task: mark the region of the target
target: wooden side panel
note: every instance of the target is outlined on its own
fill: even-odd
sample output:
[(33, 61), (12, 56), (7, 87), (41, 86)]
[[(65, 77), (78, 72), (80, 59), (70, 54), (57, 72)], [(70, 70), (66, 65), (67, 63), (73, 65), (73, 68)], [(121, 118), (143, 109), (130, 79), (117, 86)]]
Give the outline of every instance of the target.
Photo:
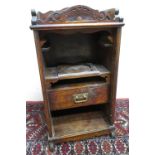
[(44, 74), (43, 61), (42, 57), (41, 44), (39, 37), (39, 34), (38, 33), (40, 32), (34, 31), (35, 44), (36, 46), (37, 57), (39, 69), (40, 77), (42, 88), (43, 97), (44, 101), (44, 111), (47, 125), (49, 133), (50, 138), (53, 134), (54, 136), (54, 131), (52, 125), (52, 121), (51, 117), (50, 110), (48, 102), (48, 98), (47, 97), (45, 83)]
[(119, 59), (120, 49), (121, 33), (121, 28), (117, 28), (114, 33), (114, 53), (115, 51), (112, 64), (111, 79), (110, 97), (111, 109), (111, 122), (114, 123), (115, 111), (116, 96), (117, 86), (117, 81), (118, 69)]

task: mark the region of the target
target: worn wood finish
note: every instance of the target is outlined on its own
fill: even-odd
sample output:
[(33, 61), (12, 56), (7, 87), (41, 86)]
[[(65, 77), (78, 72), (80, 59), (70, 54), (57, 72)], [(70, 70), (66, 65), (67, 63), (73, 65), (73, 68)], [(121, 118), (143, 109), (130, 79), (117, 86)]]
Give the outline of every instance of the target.
[(96, 58), (100, 57), (103, 52), (102, 51), (100, 47), (100, 45), (103, 49), (103, 47), (107, 48), (113, 46), (113, 42), (112, 33), (110, 30), (104, 31), (97, 31), (99, 32), (89, 31), (89, 32), (85, 30), (86, 31), (71, 32), (70, 34), (68, 30), (68, 32), (61, 34), (53, 32), (49, 32), (45, 34), (41, 33), (42, 38), (42, 42), (44, 42), (43, 46), (42, 47), (43, 54), (46, 64), (45, 62), (46, 67), (52, 67), (63, 64), (72, 64), (72, 65), (80, 63), (86, 63), (90, 62), (96, 64), (98, 63), (98, 59)]
[[(49, 134), (49, 140), (56, 142), (60, 142), (78, 140), (111, 133), (114, 122), (114, 111), (116, 99), (117, 81), (121, 32), (121, 28), (124, 24), (123, 19), (117, 16), (119, 12), (115, 9), (111, 9), (103, 11), (98, 11), (85, 6), (78, 6), (80, 5), (69, 8), (66, 8), (59, 11), (50, 11), (46, 13), (43, 13), (32, 11), (32, 24), (30, 28), (34, 31), (35, 42), (36, 46), (38, 62), (45, 108), (45, 113)], [(60, 113), (61, 109), (72, 111), (79, 108), (86, 108), (83, 114), (79, 109), (78, 113), (66, 114)], [(94, 112), (94, 107), (87, 111), (90, 106), (101, 106), (102, 108)], [(92, 66), (96, 66), (96, 70), (91, 69)], [(77, 106), (75, 103), (76, 100)]]
[(110, 96), (111, 102), (110, 102), (111, 104), (111, 108), (109, 108), (111, 111), (111, 117), (112, 115), (111, 120), (113, 124), (115, 119), (114, 113), (115, 111), (116, 96), (117, 90), (117, 79), (118, 69), (119, 59), (120, 49), (121, 33), (121, 28), (117, 28), (119, 29), (115, 29), (114, 34), (114, 43), (115, 41), (113, 49), (114, 53), (112, 64), (111, 77), (112, 77), (111, 80), (111, 94), (110, 92), (111, 98)]
[(104, 116), (103, 111), (100, 110), (96, 111), (71, 114), (69, 115), (65, 115), (54, 117), (53, 118), (55, 132), (55, 136), (53, 138), (54, 141), (61, 142), (68, 140), (74, 139), (75, 140), (80, 139), (81, 135), (82, 135), (86, 138), (94, 136), (98, 136), (104, 134), (102, 133), (107, 134), (109, 133), (110, 125), (106, 119), (106, 116)]
[[(84, 106), (89, 105), (100, 104), (107, 103), (109, 98), (109, 85), (103, 82), (98, 82), (94, 81), (96, 82), (82, 83), (78, 84), (62, 85), (57, 88), (51, 89), (48, 92), (49, 99), (50, 103), (51, 110), (56, 110), (72, 108)], [(82, 96), (77, 102), (75, 99), (76, 95), (80, 95)], [(86, 95), (85, 94), (88, 96), (84, 97), (82, 95)]]
[(80, 134), (82, 135), (77, 134), (79, 135), (73, 135), (61, 137), (50, 137), (49, 140), (50, 142), (57, 143), (61, 143), (69, 141), (77, 141), (86, 139), (90, 138), (94, 137), (93, 138), (105, 135), (106, 136), (111, 135), (111, 130), (112, 132), (111, 128), (109, 128), (107, 129), (95, 130), (91, 132), (92, 131), (88, 132), (84, 132)]
[(50, 82), (55, 83), (57, 81), (67, 79), (75, 79), (79, 78), (100, 76), (101, 77), (106, 78), (107, 81), (111, 80), (110, 79), (110, 71), (106, 69), (103, 65), (99, 65), (88, 63), (83, 63), (85, 64), (67, 65), (62, 65), (55, 67), (47, 67), (45, 70), (45, 78), (47, 82)]
[(52, 123), (52, 119), (50, 118), (52, 118), (50, 114), (50, 110), (49, 106), (48, 97), (46, 93), (45, 79), (44, 77), (43, 62), (41, 51), (41, 45), (38, 33), (37, 31), (34, 31), (35, 44), (36, 46), (37, 57), (39, 69), (40, 77), (42, 87), (42, 91), (44, 102), (44, 109), (46, 121), (49, 133), (49, 136), (53, 136), (54, 132)]
[(109, 28), (115, 28), (123, 26), (124, 24), (123, 22), (119, 23), (121, 22), (101, 22), (99, 23), (75, 23), (59, 24), (52, 24), (36, 25), (32, 25), (30, 28), (33, 30), (55, 30), (53, 31), (59, 30), (57, 31), (66, 30), (74, 30), (89, 29), (94, 29), (94, 28), (103, 30)]
[(42, 13), (40, 12), (36, 13), (35, 10), (32, 10), (31, 15), (32, 13), (32, 25), (35, 25), (40, 24), (38, 25), (45, 24), (61, 23), (65, 22), (66, 23), (72, 22), (70, 23), (77, 22), (104, 22), (102, 21), (107, 22), (112, 21), (110, 22), (117, 21), (121, 22), (124, 20), (121, 18), (115, 16), (118, 15), (119, 11), (115, 9), (114, 8), (103, 11), (101, 11), (95, 10), (86, 6), (77, 5), (69, 8), (65, 8), (59, 11), (50, 11), (46, 13)]

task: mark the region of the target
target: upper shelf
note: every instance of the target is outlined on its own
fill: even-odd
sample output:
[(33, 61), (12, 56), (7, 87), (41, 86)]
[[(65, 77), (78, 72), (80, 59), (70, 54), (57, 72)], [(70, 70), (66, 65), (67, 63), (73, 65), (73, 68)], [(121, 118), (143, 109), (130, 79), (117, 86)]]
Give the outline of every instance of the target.
[(89, 77), (100, 76), (102, 77), (109, 76), (110, 72), (104, 66), (90, 63), (84, 63), (86, 64), (72, 65), (62, 65), (55, 67), (50, 67), (45, 69), (45, 80), (53, 82), (60, 80), (71, 79), (79, 78), (84, 77)]
[(86, 6), (79, 5), (71, 7), (62, 9), (63, 10), (55, 11), (50, 11), (46, 13), (37, 12), (37, 14), (33, 9), (31, 13), (32, 15), (32, 24), (30, 28), (35, 30), (62, 29), (71, 29), (73, 26), (78, 28), (97, 27), (115, 27), (122, 26), (124, 25), (123, 20), (123, 18), (118, 17), (119, 11), (113, 8), (114, 9), (110, 9), (102, 11), (95, 10)]

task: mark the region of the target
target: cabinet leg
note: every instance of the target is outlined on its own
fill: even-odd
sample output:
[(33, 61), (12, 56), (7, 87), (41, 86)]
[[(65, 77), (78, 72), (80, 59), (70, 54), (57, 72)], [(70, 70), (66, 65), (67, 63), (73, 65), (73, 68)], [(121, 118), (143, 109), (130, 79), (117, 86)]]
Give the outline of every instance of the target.
[(52, 152), (54, 152), (54, 143), (51, 141), (48, 142), (49, 150)]
[(48, 136), (48, 144), (49, 150), (53, 153), (55, 149), (55, 147), (54, 143), (52, 139), (52, 137)]
[(113, 126), (115, 125), (111, 126), (111, 137), (114, 138), (116, 137), (115, 126)]
[(115, 130), (112, 130), (111, 133), (111, 137), (113, 138), (117, 137), (116, 136)]

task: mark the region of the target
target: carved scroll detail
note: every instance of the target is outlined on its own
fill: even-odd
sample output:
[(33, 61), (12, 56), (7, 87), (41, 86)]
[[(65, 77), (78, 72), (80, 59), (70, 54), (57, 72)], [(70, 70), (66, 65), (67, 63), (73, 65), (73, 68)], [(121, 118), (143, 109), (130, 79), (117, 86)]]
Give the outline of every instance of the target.
[(59, 11), (50, 11), (46, 13), (42, 13), (40, 12), (36, 13), (34, 10), (30, 13), (32, 13), (32, 25), (41, 24), (49, 24), (56, 23), (81, 22), (103, 22), (116, 21), (121, 22), (124, 20), (115, 16), (118, 15), (119, 11), (115, 9), (111, 9), (103, 11), (101, 11), (95, 10), (89, 7), (80, 5), (79, 5), (68, 8), (65, 8)]

